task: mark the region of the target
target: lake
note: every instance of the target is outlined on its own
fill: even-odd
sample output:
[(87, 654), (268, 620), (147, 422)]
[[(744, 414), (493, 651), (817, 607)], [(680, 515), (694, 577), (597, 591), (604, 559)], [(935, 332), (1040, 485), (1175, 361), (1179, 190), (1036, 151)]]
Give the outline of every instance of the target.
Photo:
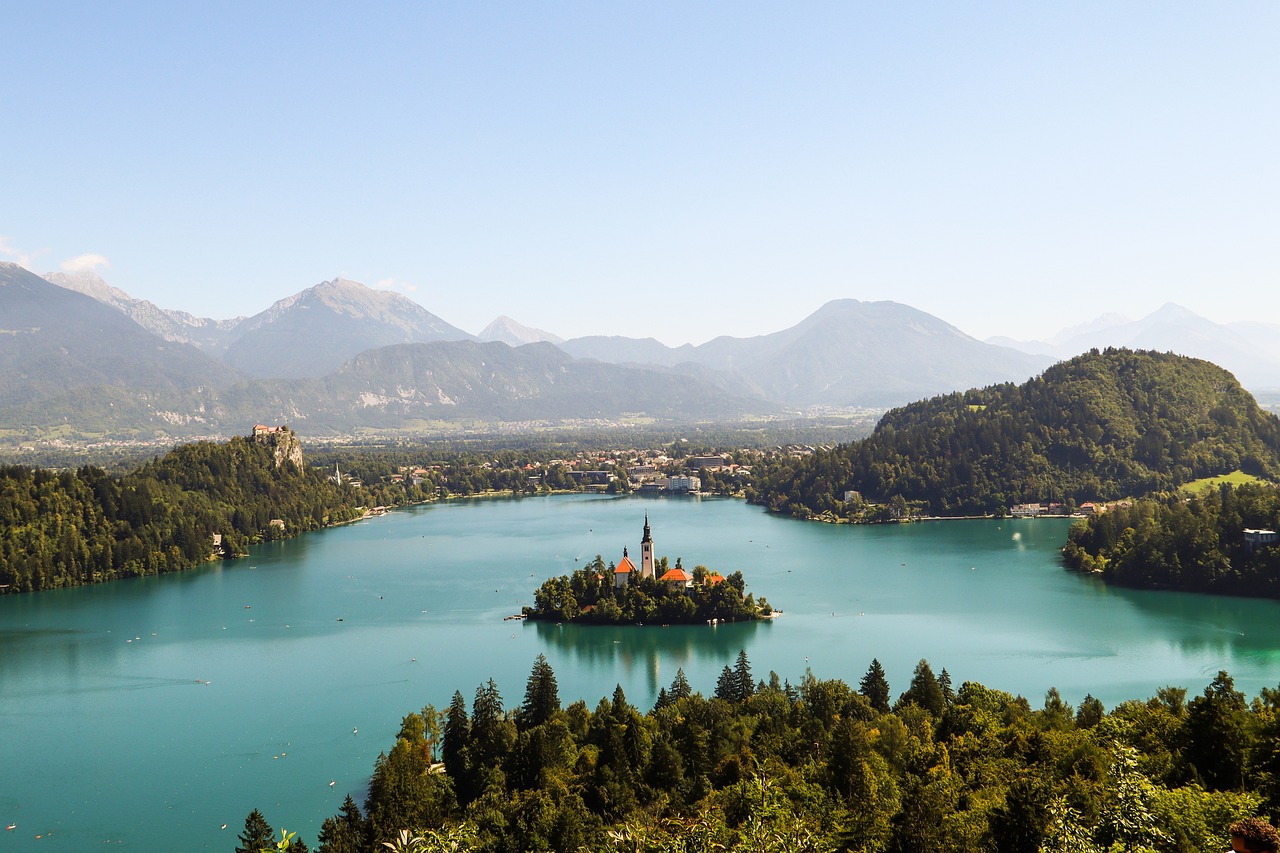
[[(389, 748), (403, 715), (430, 703), (443, 710), (456, 690), (470, 702), (479, 684), (493, 677), (509, 709), (519, 705), (534, 657), (543, 652), (556, 672), (563, 703), (582, 698), (592, 707), (619, 684), (643, 711), (682, 666), (695, 689), (710, 695), (721, 670), (745, 648), (756, 677), (800, 681), (806, 670), (857, 685), (873, 657), (881, 660), (896, 697), (922, 657), (959, 685), (967, 679), (1026, 696), (1037, 707), (1052, 685), (1073, 705), (1090, 692), (1108, 706), (1176, 684), (1198, 695), (1221, 668), (1249, 695), (1280, 680), (1280, 603), (1117, 589), (1063, 570), (1058, 557), (1069, 524), (1061, 519), (929, 522), (897, 526), (831, 526), (779, 518), (735, 500), (583, 496), (447, 501), (255, 548), (249, 557), (176, 575), (0, 599), (0, 823), (19, 826), (0, 835), (0, 850), (233, 850), (249, 810), (259, 807), (272, 825), (297, 830), (312, 846), (322, 818), (335, 814), (348, 792), (361, 802), (376, 755)], [(601, 628), (509, 621), (546, 577), (570, 572), (598, 554), (616, 563), (625, 545), (636, 554), (646, 512), (658, 555), (745, 575), (749, 590), (785, 612), (772, 622), (706, 626)]]

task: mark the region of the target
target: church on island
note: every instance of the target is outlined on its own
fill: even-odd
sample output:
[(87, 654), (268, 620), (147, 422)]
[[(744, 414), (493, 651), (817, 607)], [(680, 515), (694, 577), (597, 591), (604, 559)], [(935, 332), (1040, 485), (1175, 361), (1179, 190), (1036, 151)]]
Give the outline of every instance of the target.
[[(623, 555), (613, 571), (613, 586), (615, 590), (627, 587), (638, 577), (653, 579), (656, 575), (653, 541), (648, 517), (646, 512), (640, 547), (640, 565), (638, 569), (630, 557), (627, 548), (623, 547)], [(657, 580), (673, 588), (692, 590), (694, 583), (693, 575), (683, 568), (678, 557), (676, 566), (665, 571)], [(724, 582), (725, 578), (718, 573), (711, 573), (705, 580), (706, 585), (713, 585)]]
[(534, 606), (525, 606), (516, 618), (561, 622), (579, 622), (602, 625), (634, 625), (705, 624), (772, 618), (776, 613), (766, 600), (745, 592), (746, 583), (741, 571), (723, 575), (700, 564), (687, 571), (678, 557), (673, 568), (668, 568), (667, 557), (658, 557), (647, 513), (636, 560), (625, 546), (619, 564), (607, 564), (599, 553), (586, 565), (575, 569), (572, 574), (549, 578), (534, 592)]

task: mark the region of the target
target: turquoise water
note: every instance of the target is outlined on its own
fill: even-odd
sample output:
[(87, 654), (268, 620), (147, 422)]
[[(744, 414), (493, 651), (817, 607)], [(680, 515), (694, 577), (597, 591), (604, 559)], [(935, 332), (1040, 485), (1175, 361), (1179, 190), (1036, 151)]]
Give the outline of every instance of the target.
[[(519, 704), (533, 659), (543, 652), (556, 671), (563, 702), (584, 698), (591, 707), (620, 683), (633, 703), (645, 709), (682, 666), (696, 689), (710, 694), (721, 669), (745, 647), (755, 674), (799, 681), (808, 665), (819, 677), (858, 682), (873, 656), (882, 662), (896, 696), (921, 657), (953, 676), (1025, 695), (1037, 706), (1051, 685), (1073, 704), (1090, 692), (1110, 706), (1172, 684), (1199, 693), (1222, 668), (1249, 694), (1280, 681), (1280, 605), (1274, 602), (1117, 590), (1061, 569), (1057, 554), (1067, 529), (1061, 520), (954, 521), (895, 526), (828, 526), (774, 517), (740, 502), (579, 496), (460, 502), (418, 508), (256, 549), (249, 558), (179, 575), (0, 599), (0, 823), (19, 826), (0, 833), (0, 850), (232, 850), (247, 813), (257, 806), (274, 826), (297, 829), (309, 842), (349, 791), (360, 803), (375, 757), (389, 746), (403, 715), (431, 703), (443, 709), (456, 689), (470, 702), (479, 683), (493, 677), (510, 708)], [(593, 628), (508, 621), (545, 577), (568, 572), (598, 554), (616, 562), (625, 546), (637, 551), (645, 512), (649, 512), (657, 555), (746, 575), (749, 589), (785, 612), (773, 622), (716, 626)]]

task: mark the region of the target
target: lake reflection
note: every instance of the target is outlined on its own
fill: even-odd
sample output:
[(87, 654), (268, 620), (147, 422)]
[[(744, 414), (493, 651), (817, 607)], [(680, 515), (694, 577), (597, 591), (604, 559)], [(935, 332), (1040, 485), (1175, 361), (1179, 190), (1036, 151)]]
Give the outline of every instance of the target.
[[(758, 632), (772, 630), (775, 620), (717, 625), (675, 626), (662, 627), (558, 625), (554, 623), (534, 622), (529, 625), (548, 648), (548, 658), (563, 661), (562, 666), (586, 667), (594, 671), (617, 670), (629, 682), (634, 682), (637, 675), (643, 675), (647, 696), (655, 696), (661, 687), (669, 687), (678, 669), (703, 672), (709, 666), (721, 667), (735, 660), (739, 650), (752, 646)], [(704, 693), (712, 691), (703, 685)]]

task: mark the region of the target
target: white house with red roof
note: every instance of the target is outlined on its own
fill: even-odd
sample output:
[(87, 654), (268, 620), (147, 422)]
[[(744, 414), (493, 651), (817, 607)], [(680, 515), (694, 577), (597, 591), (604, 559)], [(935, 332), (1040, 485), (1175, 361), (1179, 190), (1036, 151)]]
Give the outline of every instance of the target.
[(624, 546), (624, 552), (622, 560), (618, 563), (614, 570), (614, 576), (613, 587), (617, 589), (627, 586), (631, 581), (632, 576), (636, 571), (636, 567), (627, 554), (627, 550)]

